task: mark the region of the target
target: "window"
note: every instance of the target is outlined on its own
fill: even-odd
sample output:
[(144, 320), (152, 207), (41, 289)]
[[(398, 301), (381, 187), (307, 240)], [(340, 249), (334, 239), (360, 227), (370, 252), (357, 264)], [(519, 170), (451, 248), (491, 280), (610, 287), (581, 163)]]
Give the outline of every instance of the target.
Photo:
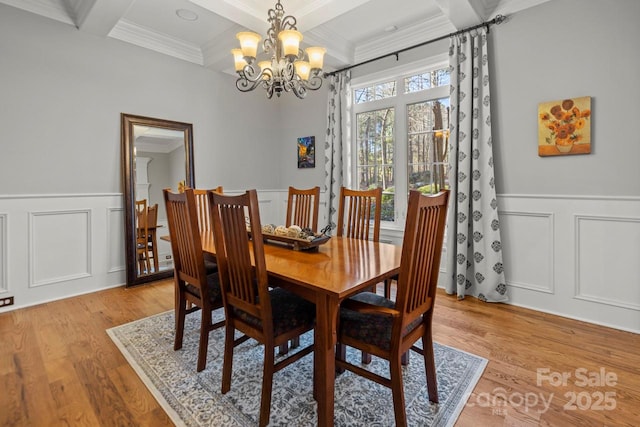
[(445, 60), (440, 58), (388, 71), (377, 75), (366, 81), (353, 80), (353, 137), (354, 169), (351, 173), (353, 186), (361, 190), (379, 187), (383, 188), (383, 205), (381, 211), (382, 220), (387, 227), (403, 227), (409, 190), (418, 190), (424, 193), (435, 191), (436, 186), (447, 188), (449, 125), (449, 71)]

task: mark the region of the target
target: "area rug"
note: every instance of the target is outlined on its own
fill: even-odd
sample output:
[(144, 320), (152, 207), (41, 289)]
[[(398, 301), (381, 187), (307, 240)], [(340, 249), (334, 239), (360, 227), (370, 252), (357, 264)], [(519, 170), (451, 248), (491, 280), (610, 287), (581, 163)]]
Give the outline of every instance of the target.
[[(177, 352), (173, 350), (174, 328), (174, 312), (170, 311), (106, 330), (108, 334), (175, 424), (179, 426), (256, 426), (258, 421), (262, 376), (263, 347), (253, 340), (249, 340), (235, 348), (231, 390), (225, 395), (220, 393), (224, 328), (213, 331), (210, 336), (206, 370), (196, 373), (196, 364), (200, 318), (198, 312), (187, 315), (183, 348)], [(488, 360), (454, 348), (434, 343), (440, 404), (429, 403), (422, 357), (413, 351), (404, 373), (404, 381), (407, 417), (409, 426), (453, 426), (485, 367)], [(394, 415), (391, 390), (347, 371), (335, 379), (335, 426), (394, 426)], [(276, 373), (273, 386), (270, 426), (316, 426), (316, 404), (312, 395), (312, 379), (313, 355), (308, 356)], [(388, 377), (388, 363), (374, 356), (369, 368)], [(347, 358), (358, 361), (360, 352), (349, 348)], [(312, 332), (301, 337), (302, 346), (314, 338)], [(222, 310), (218, 310), (213, 317), (222, 318)]]

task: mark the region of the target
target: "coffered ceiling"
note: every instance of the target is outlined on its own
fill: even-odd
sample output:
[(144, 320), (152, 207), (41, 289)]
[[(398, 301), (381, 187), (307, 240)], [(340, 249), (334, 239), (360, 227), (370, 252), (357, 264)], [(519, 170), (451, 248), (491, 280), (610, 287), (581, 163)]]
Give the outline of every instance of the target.
[[(247, 29), (264, 35), (268, 27), (267, 12), (278, 0), (0, 0), (0, 2), (74, 26), (80, 31), (116, 39), (220, 71), (233, 73), (233, 63), (230, 49), (239, 46), (234, 34)], [(304, 34), (303, 45), (320, 45), (326, 47), (325, 69), (332, 70), (399, 50), (491, 19), (498, 14), (508, 15), (551, 0), (280, 0), (286, 14), (296, 16), (298, 30)]]

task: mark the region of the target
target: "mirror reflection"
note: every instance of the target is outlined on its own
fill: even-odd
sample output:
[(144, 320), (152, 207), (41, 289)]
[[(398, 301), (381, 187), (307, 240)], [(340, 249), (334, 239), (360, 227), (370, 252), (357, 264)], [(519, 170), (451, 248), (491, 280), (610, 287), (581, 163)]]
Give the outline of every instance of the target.
[(170, 244), (159, 237), (168, 233), (168, 226), (161, 192), (165, 188), (177, 188), (178, 182), (184, 181), (189, 185), (193, 185), (191, 124), (122, 114), (123, 151), (123, 167), (125, 186), (125, 207), (127, 254), (127, 286), (133, 285), (170, 276), (173, 272), (173, 263)]
[(133, 126), (134, 139), (136, 220), (136, 250), (138, 275), (142, 275), (156, 273), (173, 268), (170, 243), (158, 238), (163, 229), (168, 233), (167, 228), (166, 212), (162, 207), (162, 188), (176, 188), (178, 182), (186, 179), (185, 168), (184, 132), (182, 131), (137, 125)]

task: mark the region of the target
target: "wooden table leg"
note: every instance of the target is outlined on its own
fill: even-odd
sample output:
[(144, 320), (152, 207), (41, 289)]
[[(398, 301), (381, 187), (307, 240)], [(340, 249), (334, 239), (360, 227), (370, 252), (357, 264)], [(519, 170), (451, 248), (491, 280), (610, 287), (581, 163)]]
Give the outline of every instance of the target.
[(316, 302), (316, 329), (315, 340), (316, 386), (316, 391), (318, 407), (318, 426), (333, 426), (334, 418), (334, 397), (335, 375), (335, 353), (337, 313), (339, 306), (338, 301), (324, 295), (320, 295)]

